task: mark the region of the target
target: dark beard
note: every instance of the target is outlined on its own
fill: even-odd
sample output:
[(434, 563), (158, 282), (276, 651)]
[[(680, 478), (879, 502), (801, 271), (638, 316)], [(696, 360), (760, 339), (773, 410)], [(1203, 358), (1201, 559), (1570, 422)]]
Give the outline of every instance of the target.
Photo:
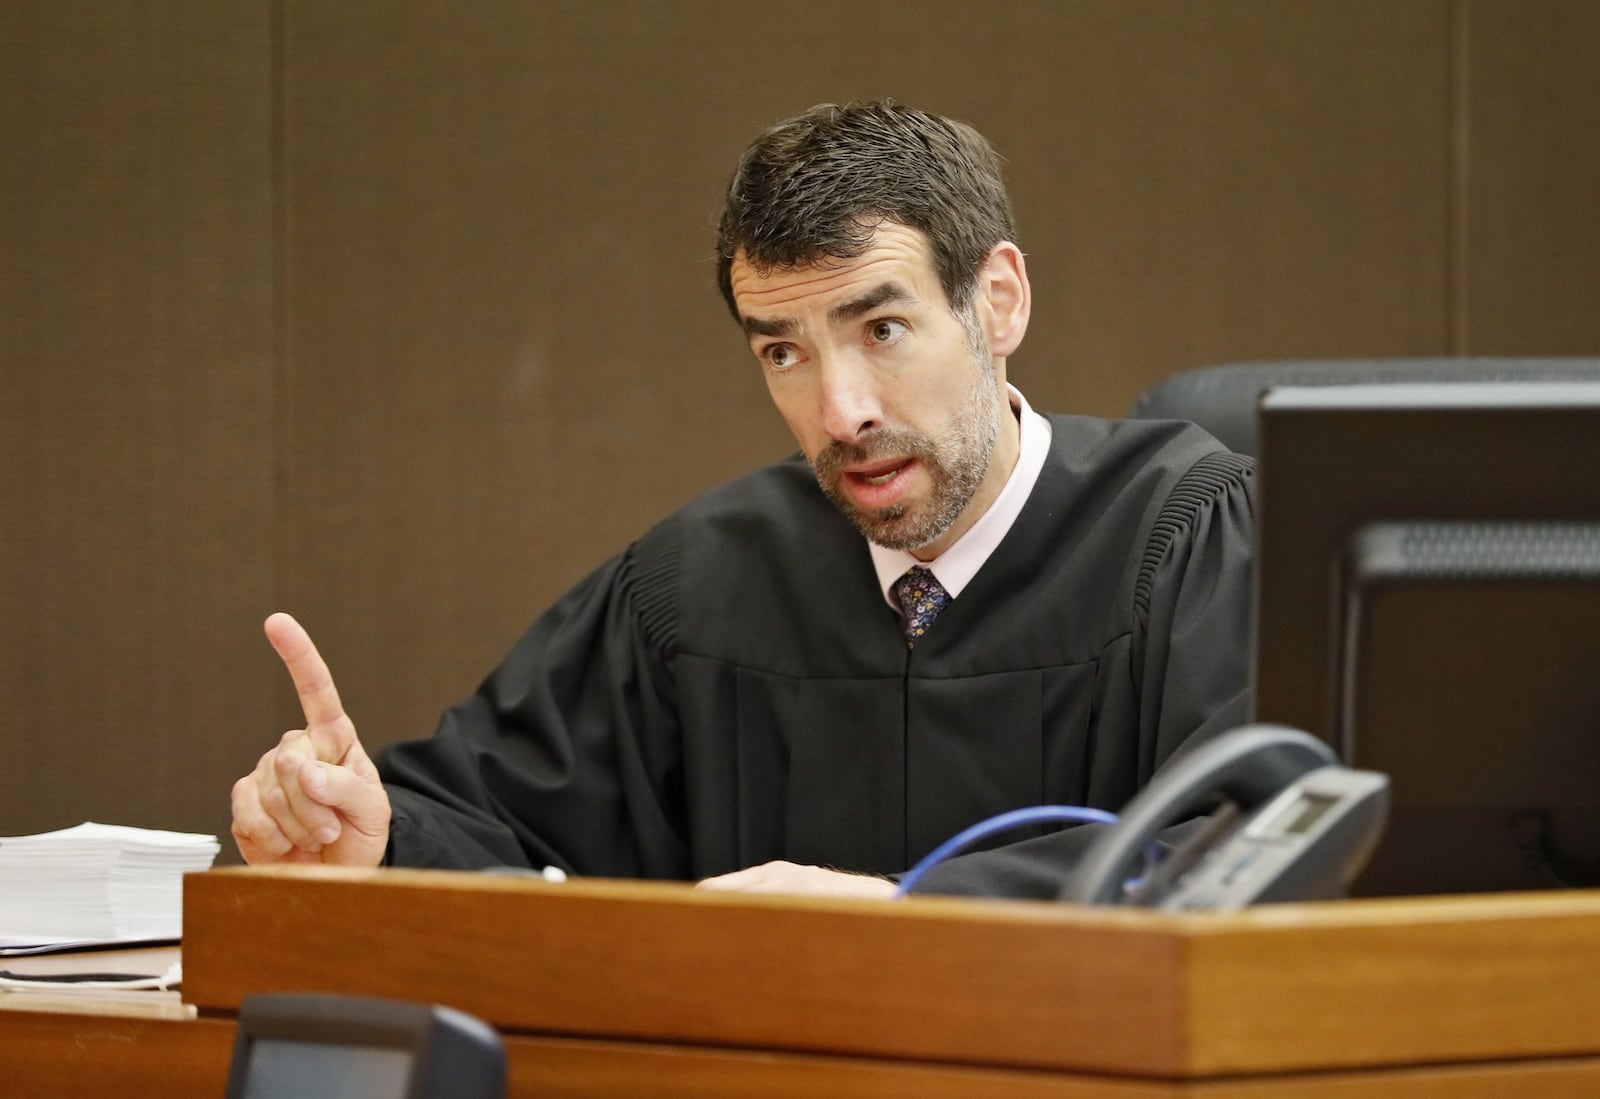
[[(970, 502), (986, 475), (998, 433), (999, 418), (993, 407), (993, 373), (982, 370), (968, 401), (944, 438), (943, 444), (919, 432), (884, 429), (871, 434), (858, 444), (830, 443), (811, 463), (822, 491), (868, 540), (885, 547), (909, 552), (932, 543), (950, 529)], [(914, 511), (904, 503), (870, 511), (859, 508), (840, 487), (844, 465), (865, 464), (882, 459), (916, 458), (930, 474), (931, 491), (922, 509)]]

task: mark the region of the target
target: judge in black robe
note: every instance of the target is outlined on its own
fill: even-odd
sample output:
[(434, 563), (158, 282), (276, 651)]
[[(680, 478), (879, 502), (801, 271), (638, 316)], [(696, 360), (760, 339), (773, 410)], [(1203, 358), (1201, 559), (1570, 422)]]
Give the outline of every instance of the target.
[[(1054, 416), (1047, 461), (1022, 511), (989, 560), (912, 649), (884, 598), (862, 535), (826, 498), (798, 456), (713, 490), (668, 518), (570, 592), (535, 623), (473, 697), (447, 712), (435, 737), (390, 748), (377, 761), (394, 809), (388, 861), (413, 866), (551, 865), (576, 874), (695, 880), (774, 860), (893, 876), (961, 829), (1001, 811), (1045, 803), (1119, 809), (1180, 746), (1243, 721), (1250, 575), (1250, 463), (1188, 424)], [(946, 862), (923, 879), (923, 891), (1052, 897), (1091, 830), (1034, 828)]]

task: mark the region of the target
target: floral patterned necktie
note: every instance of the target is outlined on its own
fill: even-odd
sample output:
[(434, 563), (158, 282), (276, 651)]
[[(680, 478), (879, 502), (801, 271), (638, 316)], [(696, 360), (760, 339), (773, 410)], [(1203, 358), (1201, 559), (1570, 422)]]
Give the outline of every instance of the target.
[(921, 638), (950, 600), (949, 594), (925, 566), (915, 566), (892, 584), (892, 590), (904, 614), (904, 633), (908, 648), (914, 648), (916, 641)]

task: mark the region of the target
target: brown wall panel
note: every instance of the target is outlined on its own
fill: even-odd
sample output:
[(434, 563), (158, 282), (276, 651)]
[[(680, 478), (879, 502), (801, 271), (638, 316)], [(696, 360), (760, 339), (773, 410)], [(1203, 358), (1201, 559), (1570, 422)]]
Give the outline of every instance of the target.
[(273, 704), (274, 686), (249, 623), (270, 607), (273, 587), (273, 450), (270, 27), (266, 8), (137, 2), (43, 2), (7, 3), (0, 16), (0, 427), (0, 695), (0, 835), (67, 825), (88, 819), (212, 832), (227, 828), (227, 785), (253, 755), (243, 736)]
[(1018, 378), (1046, 404), (1117, 415), (1146, 387), (1179, 370), (1233, 359), (1446, 353), (1450, 153), (1450, 8), (1447, 2), (1126, 3), (1067, 4), (1056, 15), (1025, 24), (1009, 6), (1017, 49), (1002, 144), (1016, 164), (1016, 186), (1045, 316), (1019, 360)]
[(1600, 8), (1590, 0), (1472, 0), (1466, 5), (1464, 30), (1465, 215), (1462, 220), (1465, 352), (1482, 355), (1592, 355), (1600, 353), (1600, 121)]

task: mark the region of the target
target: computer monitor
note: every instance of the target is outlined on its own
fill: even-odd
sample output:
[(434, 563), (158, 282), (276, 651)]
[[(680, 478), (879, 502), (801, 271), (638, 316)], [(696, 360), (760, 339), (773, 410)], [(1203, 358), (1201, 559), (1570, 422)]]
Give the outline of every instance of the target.
[(1526, 383), (1290, 387), (1267, 392), (1260, 405), (1253, 687), (1254, 719), (1299, 727), (1329, 742), (1348, 765), (1390, 775), (1392, 807), (1384, 837), (1353, 892), (1367, 896), (1508, 891), (1600, 884), (1600, 383)]
[(503, 1044), (497, 1033), (481, 1020), (446, 1007), (400, 1001), (327, 994), (274, 993), (247, 996), (241, 1008), (226, 1097), (230, 1099), (502, 1099), (505, 1093), (506, 1062)]

